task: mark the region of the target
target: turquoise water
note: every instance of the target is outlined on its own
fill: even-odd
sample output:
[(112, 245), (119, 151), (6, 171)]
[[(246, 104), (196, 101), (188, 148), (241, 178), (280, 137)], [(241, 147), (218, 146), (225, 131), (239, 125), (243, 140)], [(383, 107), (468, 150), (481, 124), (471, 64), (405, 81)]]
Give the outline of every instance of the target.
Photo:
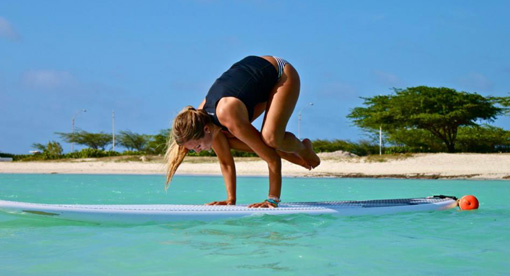
[[(457, 195), (474, 194), (480, 199), (480, 209), (471, 212), (452, 210), (379, 216), (347, 217), (295, 215), (289, 216), (266, 216), (210, 222), (184, 222), (154, 225), (98, 225), (47, 218), (21, 217), (0, 213), (0, 275), (221, 275), (496, 275), (510, 275), (510, 211), (508, 201), (510, 197), (509, 181), (429, 180), (285, 178), (282, 196), (283, 201), (356, 200), (427, 196), (437, 194)], [(102, 175), (30, 175), (0, 174), (0, 199), (45, 203), (114, 204), (146, 204), (157, 203), (198, 204), (223, 199), (225, 195), (222, 177), (177, 176), (168, 192), (164, 192), (164, 176)], [(244, 204), (262, 201), (268, 191), (267, 178), (238, 178), (238, 204)]]

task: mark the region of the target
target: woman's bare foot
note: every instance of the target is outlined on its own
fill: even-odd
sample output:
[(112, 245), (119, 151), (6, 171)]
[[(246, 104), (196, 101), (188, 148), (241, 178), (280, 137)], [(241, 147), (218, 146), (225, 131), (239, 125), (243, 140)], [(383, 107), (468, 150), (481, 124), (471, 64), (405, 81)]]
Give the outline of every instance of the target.
[(298, 154), (294, 153), (285, 152), (277, 150), (277, 152), (281, 158), (282, 158), (297, 165), (301, 166), (309, 170), (313, 169), (312, 168), (306, 161), (301, 158)]
[(312, 168), (319, 166), (321, 161), (317, 154), (314, 152), (312, 142), (308, 139), (306, 138), (302, 140), (302, 142), (305, 147), (305, 149), (301, 152), (299, 154), (303, 160), (305, 160), (311, 167)]

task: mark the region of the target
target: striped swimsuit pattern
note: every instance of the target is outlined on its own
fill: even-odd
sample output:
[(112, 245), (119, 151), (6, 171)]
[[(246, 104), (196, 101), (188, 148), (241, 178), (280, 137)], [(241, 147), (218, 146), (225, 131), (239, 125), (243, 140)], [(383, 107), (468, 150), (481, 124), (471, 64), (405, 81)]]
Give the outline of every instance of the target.
[(285, 65), (289, 63), (285, 60), (281, 58), (277, 57), (272, 57), (276, 60), (278, 67), (278, 79), (279, 81), (283, 73)]

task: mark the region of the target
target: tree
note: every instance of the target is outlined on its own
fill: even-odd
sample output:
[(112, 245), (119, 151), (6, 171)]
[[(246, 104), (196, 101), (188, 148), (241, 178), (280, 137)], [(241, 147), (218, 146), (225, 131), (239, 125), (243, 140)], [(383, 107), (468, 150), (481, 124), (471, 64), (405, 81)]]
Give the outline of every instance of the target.
[(426, 130), (443, 142), (449, 152), (454, 152), (458, 129), (461, 126), (475, 126), (478, 120), (493, 121), (497, 116), (502, 114), (504, 109), (496, 106), (494, 102), (476, 93), (458, 92), (454, 89), (421, 86), (404, 89), (394, 89), (394, 95), (382, 95), (369, 98), (363, 98), (365, 107), (355, 107), (347, 117), (353, 120), (354, 124), (369, 132), (377, 131), (381, 125), (388, 133), (409, 129)]
[(41, 152), (44, 152), (46, 150), (46, 146), (40, 143), (34, 143), (33, 145), (32, 143), (32, 148), (36, 149)]
[(46, 146), (42, 144), (38, 143), (33, 143), (32, 147), (41, 151), (44, 158), (45, 159), (54, 159), (58, 158), (62, 155), (63, 151), (62, 147), (61, 147), (60, 143), (59, 143), (55, 141), (50, 141)]
[(74, 143), (86, 146), (93, 149), (99, 149), (104, 150), (106, 146), (112, 143), (111, 134), (103, 133), (104, 132), (98, 133), (91, 133), (84, 131), (80, 131), (73, 133), (62, 133), (56, 132), (65, 142), (70, 143)]
[(398, 148), (407, 147), (406, 152), (438, 152), (445, 151), (446, 147), (444, 143), (437, 137), (427, 130), (419, 129), (403, 128), (405, 129), (399, 129), (387, 132), (385, 136), (387, 141), (392, 145), (394, 145)]
[(159, 134), (153, 135), (151, 136), (149, 141), (146, 147), (146, 152), (150, 153), (151, 154), (165, 154), (167, 147), (167, 142), (170, 135), (171, 129), (163, 129), (165, 130), (161, 130)]
[(47, 146), (46, 148), (46, 152), (42, 153), (45, 154), (49, 159), (53, 159), (57, 158), (62, 155), (63, 151), (63, 149), (59, 142), (54, 141), (50, 141)]
[(506, 97), (489, 97), (490, 100), (494, 103), (498, 104), (502, 106), (506, 115), (510, 115), (510, 96)]
[(460, 151), (471, 152), (510, 152), (510, 131), (507, 131), (501, 128), (487, 125), (481, 126), (471, 126), (459, 128), (457, 147)]
[(118, 138), (118, 144), (130, 150), (144, 151), (146, 146), (148, 143), (150, 138), (149, 135), (146, 135), (134, 133), (130, 131), (120, 131), (120, 135), (119, 133)]

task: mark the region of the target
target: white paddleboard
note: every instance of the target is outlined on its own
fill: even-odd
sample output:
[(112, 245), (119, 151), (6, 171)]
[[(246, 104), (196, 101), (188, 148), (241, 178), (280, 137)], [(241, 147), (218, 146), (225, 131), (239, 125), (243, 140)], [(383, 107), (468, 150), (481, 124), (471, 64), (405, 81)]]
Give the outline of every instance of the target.
[(0, 210), (9, 213), (27, 215), (36, 215), (40, 217), (51, 217), (70, 220), (103, 223), (157, 223), (190, 220), (209, 220), (244, 217), (255, 215), (274, 215), (307, 214), (313, 215), (326, 214), (345, 216), (378, 215), (407, 212), (429, 211), (450, 209), (457, 206), (456, 197), (434, 196), (435, 197), (379, 200), (320, 202), (281, 203), (278, 208), (249, 208), (245, 205), (225, 206), (185, 205), (173, 205), (169, 204), (159, 205), (90, 205), (68, 204), (46, 204), (6, 201), (0, 200)]

